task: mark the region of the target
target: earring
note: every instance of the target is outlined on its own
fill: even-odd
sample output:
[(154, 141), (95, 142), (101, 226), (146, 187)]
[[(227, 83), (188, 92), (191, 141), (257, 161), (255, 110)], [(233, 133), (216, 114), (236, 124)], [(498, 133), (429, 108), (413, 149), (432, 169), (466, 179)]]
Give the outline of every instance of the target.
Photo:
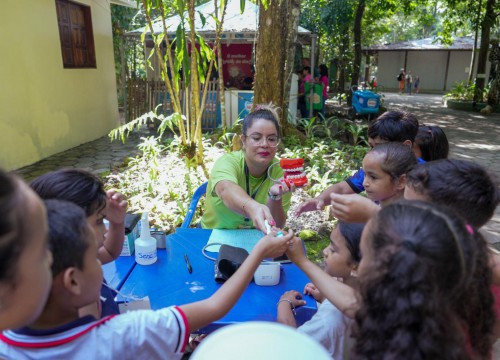
[(354, 269), (352, 269), (350, 273), (350, 276), (355, 278), (358, 277), (357, 271)]

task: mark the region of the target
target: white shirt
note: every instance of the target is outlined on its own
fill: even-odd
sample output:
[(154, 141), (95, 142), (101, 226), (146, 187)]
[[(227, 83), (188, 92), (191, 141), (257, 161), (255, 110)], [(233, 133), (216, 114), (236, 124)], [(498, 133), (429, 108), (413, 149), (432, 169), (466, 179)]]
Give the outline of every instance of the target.
[(43, 360), (64, 359), (90, 360), (97, 359), (101, 360), (152, 359), (180, 359), (185, 349), (189, 336), (189, 328), (186, 317), (178, 307), (169, 307), (157, 311), (145, 310), (134, 311), (97, 320), (90, 316), (85, 317), (55, 329), (45, 330), (23, 329), (16, 331), (4, 331), (0, 336), (0, 358), (20, 360), (29, 359)]
[(297, 328), (298, 331), (308, 335), (319, 342), (331, 354), (333, 359), (339, 360), (343, 360), (345, 335), (349, 336), (350, 330), (353, 320), (344, 315), (342, 312), (327, 300), (325, 299), (318, 309), (318, 310), (312, 318), (301, 326)]

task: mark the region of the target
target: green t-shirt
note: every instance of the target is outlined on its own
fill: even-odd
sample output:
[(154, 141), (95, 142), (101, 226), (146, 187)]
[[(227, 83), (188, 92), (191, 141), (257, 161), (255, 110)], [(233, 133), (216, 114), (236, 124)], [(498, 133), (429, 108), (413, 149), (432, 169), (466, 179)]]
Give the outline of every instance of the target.
[[(205, 210), (201, 222), (202, 228), (233, 229), (254, 227), (253, 223), (251, 219), (245, 221), (245, 217), (227, 208), (220, 198), (216, 195), (215, 188), (216, 184), (222, 180), (229, 180), (239, 185), (242, 189), (246, 190), (246, 180), (244, 168), (244, 152), (242, 150), (230, 153), (224, 155), (216, 161), (212, 169), (206, 192)], [(257, 190), (255, 197), (256, 201), (262, 204), (267, 204), (268, 192), (274, 182), (268, 178), (267, 173), (257, 179), (249, 175), (249, 183), (251, 196)], [(283, 171), (278, 164), (271, 167), (271, 177), (277, 180), (283, 176)], [(285, 193), (282, 198), (282, 205), (286, 214), (290, 206), (291, 193)], [(272, 163), (280, 161), (278, 159), (274, 159)]]

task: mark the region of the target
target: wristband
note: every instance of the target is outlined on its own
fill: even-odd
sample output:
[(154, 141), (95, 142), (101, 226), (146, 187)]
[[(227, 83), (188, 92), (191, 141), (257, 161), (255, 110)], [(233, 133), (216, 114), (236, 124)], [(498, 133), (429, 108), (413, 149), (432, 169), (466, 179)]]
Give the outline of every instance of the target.
[(271, 194), (268, 190), (268, 198), (273, 201), (276, 201), (281, 200), (282, 196), (278, 194), (278, 195)]
[(291, 300), (286, 299), (282, 299), (277, 302), (277, 306), (282, 302), (288, 302), (290, 304), (291, 310), (294, 316), (295, 315), (296, 315), (295, 307), (292, 302)]

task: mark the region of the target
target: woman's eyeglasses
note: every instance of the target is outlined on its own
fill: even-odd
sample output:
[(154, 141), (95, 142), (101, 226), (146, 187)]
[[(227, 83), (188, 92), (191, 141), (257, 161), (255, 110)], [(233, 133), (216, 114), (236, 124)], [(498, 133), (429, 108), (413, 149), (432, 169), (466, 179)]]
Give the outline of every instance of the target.
[(267, 137), (265, 137), (261, 135), (256, 134), (248, 135), (243, 135), (247, 138), (249, 143), (254, 146), (259, 146), (263, 145), (266, 140), (268, 146), (271, 147), (276, 147), (278, 146), (280, 142), (280, 138), (279, 137), (275, 135), (271, 135)]

